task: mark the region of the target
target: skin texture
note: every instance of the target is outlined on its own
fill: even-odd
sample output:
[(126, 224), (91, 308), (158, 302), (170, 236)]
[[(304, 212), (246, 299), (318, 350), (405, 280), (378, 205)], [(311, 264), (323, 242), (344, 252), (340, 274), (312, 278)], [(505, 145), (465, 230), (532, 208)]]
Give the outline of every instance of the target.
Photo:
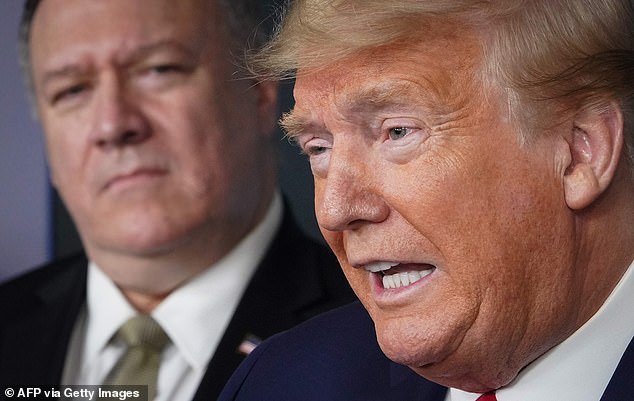
[(75, 0), (47, 0), (41, 4), (34, 19), (31, 39), (32, 71), (39, 117), (44, 128), (52, 179), (74, 219), (88, 254), (119, 286), (137, 308), (150, 311), (166, 294), (222, 257), (262, 218), (271, 199), (275, 177), (275, 164), (270, 144), (276, 114), (276, 84), (270, 83), (255, 86), (252, 81), (237, 78), (223, 18), (214, 2), (203, 0), (119, 0), (97, 1)]
[[(424, 42), (399, 42), (389, 47), (364, 50), (320, 70), (299, 70), (295, 88), (296, 107), (282, 122), (309, 157), (315, 181), (315, 208), (322, 233), (340, 261), (348, 280), (375, 322), (379, 344), (388, 357), (441, 384), (481, 393), (508, 384), (523, 367), (572, 333), (596, 311), (633, 257), (620, 251), (614, 257), (596, 252), (601, 246), (615, 248), (594, 237), (607, 227), (589, 222), (595, 210), (579, 212), (567, 204), (567, 197), (594, 201), (605, 188), (592, 192), (576, 166), (588, 162), (575, 147), (584, 142), (575, 138), (575, 113), (561, 124), (539, 134), (526, 145), (520, 144), (518, 129), (508, 120), (504, 92), (480, 79), (481, 56), (477, 36), (466, 27), (442, 21), (426, 25)], [(430, 269), (434, 272), (412, 285), (394, 290), (383, 290), (380, 273), (370, 273), (362, 267), (375, 262), (398, 262), (400, 271)], [(605, 176), (610, 181), (621, 151), (618, 140), (611, 149), (615, 155)], [(598, 273), (595, 256), (616, 268)], [(609, 213), (632, 216), (630, 206)], [(570, 177), (577, 177), (569, 192), (566, 186)], [(611, 202), (616, 195), (605, 195)]]

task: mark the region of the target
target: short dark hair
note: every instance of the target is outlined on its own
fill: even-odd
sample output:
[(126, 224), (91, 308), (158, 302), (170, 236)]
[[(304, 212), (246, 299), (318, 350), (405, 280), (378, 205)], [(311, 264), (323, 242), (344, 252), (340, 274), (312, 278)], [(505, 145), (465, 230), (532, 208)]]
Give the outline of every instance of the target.
[[(233, 41), (232, 46), (236, 52), (243, 54), (261, 47), (268, 39), (274, 25), (272, 16), (279, 0), (266, 1), (262, 0), (208, 0), (217, 1), (227, 14), (227, 24)], [(20, 61), (25, 78), (30, 89), (32, 89), (30, 66), (31, 62), (29, 44), (33, 19), (42, 0), (25, 0), (18, 35), (20, 55)]]

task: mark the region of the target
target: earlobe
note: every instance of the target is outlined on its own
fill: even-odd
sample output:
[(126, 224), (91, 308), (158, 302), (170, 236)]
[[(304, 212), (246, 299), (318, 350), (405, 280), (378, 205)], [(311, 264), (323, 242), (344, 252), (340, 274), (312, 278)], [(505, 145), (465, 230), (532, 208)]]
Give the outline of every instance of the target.
[(600, 109), (588, 108), (581, 110), (575, 117), (573, 131), (568, 140), (570, 155), (570, 163), (564, 175), (564, 190), (566, 203), (570, 209), (579, 210), (588, 206), (598, 198), (608, 187), (611, 183), (622, 154), (623, 142), (623, 116), (619, 106), (611, 102), (608, 107)]

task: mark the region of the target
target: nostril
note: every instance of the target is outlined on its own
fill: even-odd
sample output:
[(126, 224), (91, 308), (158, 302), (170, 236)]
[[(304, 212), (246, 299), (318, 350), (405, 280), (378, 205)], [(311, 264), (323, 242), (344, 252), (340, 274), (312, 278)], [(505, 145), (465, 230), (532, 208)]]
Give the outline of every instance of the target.
[(135, 130), (128, 130), (120, 133), (120, 134), (109, 137), (107, 136), (102, 136), (95, 141), (96, 146), (100, 148), (107, 148), (124, 146), (137, 144), (143, 142), (147, 135), (139, 131)]
[(142, 134), (139, 132), (132, 130), (128, 130), (123, 133), (120, 138), (119, 143), (121, 145), (132, 144), (140, 142), (142, 139)]

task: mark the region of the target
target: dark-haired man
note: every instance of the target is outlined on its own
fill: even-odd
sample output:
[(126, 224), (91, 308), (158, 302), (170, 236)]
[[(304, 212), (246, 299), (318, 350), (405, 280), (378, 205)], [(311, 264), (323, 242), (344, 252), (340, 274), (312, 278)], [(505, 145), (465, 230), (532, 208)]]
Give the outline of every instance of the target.
[[(87, 255), (57, 262), (0, 287), (0, 379), (3, 384), (147, 384), (157, 400), (215, 399), (226, 379), (257, 340), (289, 327), (322, 310), (347, 301), (352, 296), (329, 251), (307, 239), (295, 225), (276, 188), (276, 162), (271, 138), (276, 118), (277, 83), (257, 84), (243, 76), (238, 63), (248, 45), (261, 43), (258, 15), (251, 13), (257, 2), (195, 0), (48, 0), (27, 2), (21, 33), (23, 60), (45, 136), (52, 180), (74, 220)], [(140, 371), (152, 373), (146, 382), (131, 378)]]

